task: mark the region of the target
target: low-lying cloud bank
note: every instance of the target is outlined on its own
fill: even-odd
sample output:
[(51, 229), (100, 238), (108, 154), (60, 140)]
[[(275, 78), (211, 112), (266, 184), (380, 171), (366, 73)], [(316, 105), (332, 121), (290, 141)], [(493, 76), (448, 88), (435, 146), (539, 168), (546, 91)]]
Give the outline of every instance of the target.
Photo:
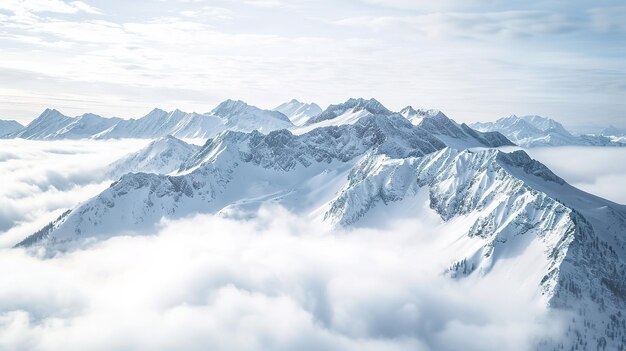
[(626, 147), (547, 147), (526, 149), (529, 155), (545, 164), (553, 171), (574, 186), (597, 196), (622, 204), (626, 204), (626, 156)]
[(538, 340), (558, 334), (560, 325), (537, 300), (534, 290), (519, 286), (514, 276), (500, 275), (487, 280), (475, 279), (456, 281), (441, 275), (450, 257), (435, 249), (437, 230), (427, 231), (418, 219), (395, 224), (388, 230), (324, 231), (278, 207), (263, 207), (254, 220), (243, 221), (205, 215), (181, 220), (164, 222), (158, 232), (147, 236), (119, 237), (95, 244), (86, 249), (59, 254), (51, 258), (17, 249), (0, 250), (0, 349), (41, 350), (459, 350), (529, 350)]
[(100, 141), (82, 140), (50, 141), (35, 141), (18, 139), (0, 140), (0, 247), (11, 246), (39, 229), (69, 208), (97, 194), (108, 186), (112, 180), (104, 178), (102, 170), (110, 163), (147, 144), (147, 140), (116, 140)]

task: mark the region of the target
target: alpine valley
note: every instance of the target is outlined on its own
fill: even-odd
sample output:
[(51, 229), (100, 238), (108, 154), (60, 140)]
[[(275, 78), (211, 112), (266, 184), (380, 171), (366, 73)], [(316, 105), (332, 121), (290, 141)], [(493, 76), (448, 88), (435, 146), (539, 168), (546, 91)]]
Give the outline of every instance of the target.
[[(419, 109), (409, 106), (395, 113), (374, 99), (357, 98), (322, 109), (317, 105), (293, 100), (267, 111), (239, 101), (227, 100), (208, 113), (168, 112), (156, 109), (140, 119), (106, 118), (91, 114), (69, 117), (49, 108), (25, 127), (13, 124), (1, 127), (5, 137), (37, 140), (135, 138), (153, 139), (147, 146), (107, 166), (105, 175), (114, 180), (108, 189), (68, 210), (55, 220), (18, 243), (15, 247), (52, 256), (57, 253), (83, 249), (92, 243), (152, 231), (164, 220), (185, 219), (198, 214), (214, 214), (231, 218), (248, 218), (266, 204), (279, 205), (305, 221), (330, 230), (381, 228), (398, 219), (425, 216), (437, 217), (441, 256), (448, 258), (447, 267), (438, 273), (451, 281), (482, 282), (498, 271), (524, 278), (518, 284), (531, 287), (539, 303), (550, 311), (568, 316), (562, 334), (536, 340), (529, 350), (626, 350), (626, 206), (580, 191), (515, 145), (526, 147), (544, 145), (587, 145), (620, 146), (617, 142), (601, 136), (574, 136), (557, 122), (539, 117), (508, 117), (492, 123), (463, 124), (455, 122), (440, 111)], [(205, 139), (202, 145), (189, 144), (187, 139)]]

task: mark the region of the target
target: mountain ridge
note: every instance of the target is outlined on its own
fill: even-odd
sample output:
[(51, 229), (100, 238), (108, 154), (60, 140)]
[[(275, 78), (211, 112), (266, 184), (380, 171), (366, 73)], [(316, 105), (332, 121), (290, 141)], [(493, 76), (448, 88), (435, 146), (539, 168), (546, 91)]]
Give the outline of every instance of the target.
[(493, 122), (478, 122), (469, 124), (470, 127), (482, 132), (500, 132), (516, 144), (523, 147), (560, 146), (624, 146), (625, 144), (611, 141), (611, 139), (607, 137), (599, 135), (575, 135), (571, 133), (560, 123), (552, 119), (535, 115), (521, 116), (512, 115), (510, 116), (501, 118)]

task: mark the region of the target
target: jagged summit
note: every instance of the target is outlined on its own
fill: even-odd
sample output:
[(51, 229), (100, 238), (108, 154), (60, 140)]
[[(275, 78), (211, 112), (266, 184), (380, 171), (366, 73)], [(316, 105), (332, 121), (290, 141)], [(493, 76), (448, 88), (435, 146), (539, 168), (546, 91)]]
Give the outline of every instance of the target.
[(246, 103), (244, 101), (238, 100), (227, 99), (221, 103), (210, 112), (213, 114), (222, 117), (228, 117), (242, 112), (251, 107)]
[(285, 114), (275, 111), (264, 110), (246, 103), (240, 100), (231, 100), (229, 99), (219, 104), (216, 108), (212, 110), (211, 114), (224, 119), (224, 129), (230, 129), (248, 132), (254, 130), (258, 130), (265, 133), (273, 130), (290, 128), (294, 125)]
[(400, 113), (402, 116), (411, 121), (414, 125), (419, 125), (424, 118), (431, 118), (444, 114), (440, 110), (432, 109), (415, 109), (409, 105), (401, 110)]
[(485, 133), (479, 132), (464, 124), (459, 124), (447, 116), (442, 111), (431, 109), (427, 110), (421, 109), (415, 109), (410, 105), (401, 110), (400, 115), (418, 127), (436, 136), (449, 146), (459, 149), (482, 146), (493, 147), (515, 145), (503, 135), (497, 132)]
[(37, 118), (32, 121), (26, 126), (30, 126), (32, 124), (36, 124), (42, 122), (40, 121), (48, 120), (61, 119), (70, 118), (59, 111), (57, 109), (51, 108), (46, 108)]
[(309, 125), (321, 122), (326, 120), (330, 120), (349, 113), (356, 114), (360, 112), (364, 112), (372, 114), (388, 115), (392, 113), (392, 112), (382, 105), (380, 102), (373, 98), (369, 99), (357, 98), (351, 98), (343, 103), (335, 105), (330, 105), (328, 108), (318, 115), (311, 118), (306, 124)]

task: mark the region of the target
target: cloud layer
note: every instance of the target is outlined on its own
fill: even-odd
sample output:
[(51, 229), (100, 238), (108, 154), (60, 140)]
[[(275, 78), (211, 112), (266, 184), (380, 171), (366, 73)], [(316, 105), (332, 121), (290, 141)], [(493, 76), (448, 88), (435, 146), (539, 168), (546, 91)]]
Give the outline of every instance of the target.
[(580, 147), (553, 147), (549, 148), (532, 148), (526, 150), (532, 157), (547, 165), (550, 169), (574, 186), (592, 194), (602, 197), (621, 204), (626, 204), (626, 166), (626, 148)]
[(164, 223), (158, 233), (140, 237), (120, 237), (80, 250), (45, 259), (17, 250), (0, 250), (0, 348), (27, 350), (129, 350), (204, 350), (209, 349), (248, 350), (528, 350), (540, 339), (556, 335), (560, 320), (548, 315), (531, 290), (513, 285), (514, 275), (500, 274), (483, 283), (478, 280), (456, 282), (442, 276), (446, 254), (431, 251), (436, 229), (424, 230), (419, 220), (397, 223), (385, 232), (368, 230), (323, 232), (280, 208), (264, 206), (254, 220), (236, 221), (214, 216), (201, 216)]
[(15, 140), (0, 140), (0, 178), (2, 185), (0, 189), (0, 247), (11, 246), (36, 231), (68, 209), (105, 189), (113, 180), (103, 178), (102, 169), (110, 163), (120, 158), (127, 153), (137, 150), (148, 142), (143, 140), (101, 141), (33, 141), (17, 139)]

